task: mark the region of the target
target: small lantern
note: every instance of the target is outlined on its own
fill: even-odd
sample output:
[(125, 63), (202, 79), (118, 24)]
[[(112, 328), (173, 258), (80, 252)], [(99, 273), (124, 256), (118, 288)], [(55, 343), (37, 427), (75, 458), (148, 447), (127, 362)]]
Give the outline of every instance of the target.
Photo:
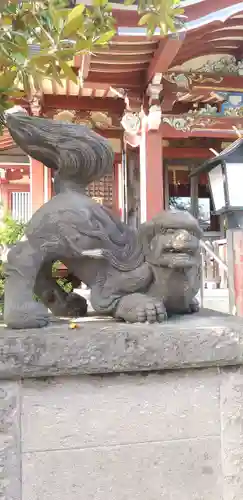
[(191, 177), (207, 171), (208, 175), (209, 185), (210, 188), (215, 211), (216, 214), (225, 214), (229, 216), (234, 214), (234, 226), (237, 227), (241, 226), (240, 219), (243, 221), (243, 191), (241, 179), (243, 172), (243, 139), (238, 139), (219, 154), (206, 162), (193, 172), (191, 173)]

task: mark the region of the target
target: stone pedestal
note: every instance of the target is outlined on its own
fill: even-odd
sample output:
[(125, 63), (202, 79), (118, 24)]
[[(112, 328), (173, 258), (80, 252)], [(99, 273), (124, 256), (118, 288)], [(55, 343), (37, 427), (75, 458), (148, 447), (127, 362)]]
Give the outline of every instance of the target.
[(162, 325), (128, 325), (105, 320), (83, 321), (78, 329), (70, 331), (65, 323), (54, 323), (42, 330), (16, 331), (0, 328), (0, 392), (1, 396), (0, 445), (0, 498), (7, 500), (136, 500), (242, 500), (243, 496), (243, 356), (243, 319), (205, 311), (196, 315), (179, 318)]

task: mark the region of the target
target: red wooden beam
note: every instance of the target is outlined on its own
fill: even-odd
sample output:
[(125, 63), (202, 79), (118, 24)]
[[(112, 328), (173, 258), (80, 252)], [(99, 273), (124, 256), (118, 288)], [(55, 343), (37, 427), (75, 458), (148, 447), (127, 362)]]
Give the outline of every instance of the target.
[(230, 27), (232, 26), (231, 21), (233, 20), (228, 19), (224, 24), (220, 21), (219, 20), (215, 20), (209, 23), (210, 24), (205, 24), (201, 26), (187, 31), (186, 34), (186, 41), (190, 40), (190, 41), (194, 40), (194, 41), (199, 38), (202, 38), (204, 35), (212, 33), (214, 31), (222, 29), (226, 27)]
[(205, 0), (185, 7), (185, 14), (187, 17), (187, 21), (192, 21), (196, 19), (199, 19), (209, 14), (214, 13), (218, 11), (228, 7), (233, 7), (231, 6), (239, 4), (243, 1), (241, 0)]
[(180, 54), (183, 58), (186, 54), (186, 57), (190, 57), (190, 55), (196, 53), (201, 52), (205, 47), (206, 51), (209, 47), (213, 55), (214, 48), (215, 49), (229, 47), (235, 49), (239, 48), (240, 44), (240, 40), (228, 40), (224, 39), (214, 40), (207, 40), (206, 36), (202, 38), (201, 38), (199, 42), (200, 43), (188, 44), (189, 45), (184, 44), (183, 49), (179, 55), (180, 58)]
[(50, 108), (70, 110), (77, 110), (100, 111), (111, 111), (118, 114), (122, 114), (124, 110), (125, 104), (123, 99), (103, 98), (96, 97), (94, 98), (74, 96), (72, 95), (70, 96), (52, 95), (45, 94), (43, 97), (43, 109)]
[(210, 153), (210, 150), (206, 148), (202, 149), (203, 148), (189, 148), (191, 147), (183, 148), (174, 148), (172, 145), (171, 147), (167, 147), (163, 148), (163, 157), (167, 159), (172, 159), (193, 158), (201, 158), (206, 160), (207, 159), (212, 157), (213, 155), (211, 151)]
[[(222, 40), (229, 38), (236, 38), (240, 36), (241, 40), (236, 40), (239, 44), (242, 40), (243, 32), (243, 27), (241, 28), (224, 29), (224, 28), (211, 31), (211, 30), (203, 37), (203, 41), (205, 38), (205, 42), (209, 41)], [(227, 40), (228, 43), (235, 40)], [(235, 19), (235, 21), (237, 25), (237, 21)]]
[(223, 140), (229, 139), (233, 140), (237, 138), (233, 133), (233, 131), (229, 130), (207, 130), (209, 129), (199, 130), (183, 131), (173, 129), (168, 125), (163, 123), (162, 128), (162, 135), (164, 139), (181, 139), (185, 138), (186, 139), (192, 137), (200, 137), (215, 138), (219, 138)]
[[(183, 49), (189, 47), (195, 46), (196, 42), (205, 39), (206, 42), (216, 38), (216, 34), (221, 40), (225, 37), (238, 36), (242, 36), (242, 28), (239, 28), (239, 26), (243, 26), (243, 19), (228, 19), (223, 24), (220, 20), (213, 21), (208, 24), (202, 26), (198, 28), (194, 28), (186, 33), (186, 38), (184, 44)], [(225, 30), (225, 28), (233, 28), (229, 29)]]
[(91, 56), (92, 55), (88, 53), (86, 54), (75, 56), (74, 60), (74, 64), (75, 68), (78, 68), (81, 74), (82, 79), (85, 80), (88, 76), (90, 68)]
[(199, 44), (191, 45), (182, 49), (174, 61), (174, 66), (176, 66), (180, 63), (177, 61), (188, 61), (192, 59), (208, 53), (213, 54), (219, 53), (224, 54), (229, 54), (233, 55), (239, 49), (240, 45), (238, 40), (234, 41), (228, 40), (230, 41), (222, 40), (208, 42), (203, 39)]
[[(209, 14), (214, 13), (225, 8), (235, 5), (239, 4), (239, 13), (240, 11), (240, 4), (242, 0), (204, 0), (191, 5), (185, 7), (184, 12), (187, 17), (187, 21), (192, 21), (203, 17)], [(129, 9), (121, 9), (113, 7), (112, 11), (114, 18), (115, 16), (117, 26), (124, 27), (135, 27), (138, 25), (139, 17), (137, 10)]]
[(236, 25), (239, 26), (243, 26), (243, 18), (236, 18), (238, 19), (233, 18), (229, 18), (224, 24), (225, 28), (226, 26), (229, 27), (235, 27)]
[(98, 134), (108, 139), (117, 138), (122, 139), (123, 133), (123, 131), (118, 129), (102, 129), (95, 128), (94, 131)]
[(12, 192), (12, 191), (17, 192), (29, 192), (30, 190), (30, 185), (25, 183), (24, 184), (17, 182), (8, 182), (8, 184), (5, 184), (4, 188), (9, 191)]
[(180, 38), (169, 38), (161, 40), (147, 71), (147, 82), (150, 82), (156, 73), (162, 73), (167, 71), (172, 64), (182, 45), (185, 37), (181, 36)]
[(101, 85), (106, 84), (104, 85), (114, 86), (127, 89), (141, 89), (141, 85), (144, 81), (144, 73), (143, 71), (132, 73), (132, 72), (124, 74), (122, 72), (114, 74), (108, 73), (102, 73), (102, 70), (98, 73), (91, 70), (89, 74), (87, 82), (87, 86), (91, 83), (89, 82), (100, 85), (96, 88), (101, 88)]
[(163, 100), (161, 106), (162, 112), (168, 112), (172, 111), (174, 105), (177, 100), (177, 92), (166, 92), (163, 96)]
[(17, 165), (13, 163), (14, 164), (7, 164), (7, 165), (1, 162), (1, 156), (0, 158), (0, 168), (7, 171), (8, 170), (24, 170), (24, 175), (27, 175), (29, 172), (29, 165), (27, 164), (19, 164)]

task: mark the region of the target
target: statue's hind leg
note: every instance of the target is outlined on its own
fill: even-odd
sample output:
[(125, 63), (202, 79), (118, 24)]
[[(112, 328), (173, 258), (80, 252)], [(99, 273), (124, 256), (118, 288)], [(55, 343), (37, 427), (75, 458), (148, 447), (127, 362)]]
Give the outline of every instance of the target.
[[(50, 221), (50, 226), (40, 227), (35, 228), (34, 237), (31, 232), (28, 239), (17, 243), (8, 253), (8, 261), (5, 267), (6, 276), (4, 316), (5, 323), (10, 327), (15, 328), (35, 328), (45, 326), (49, 321), (48, 309), (45, 304), (49, 307), (50, 303), (51, 293), (56, 294), (53, 305), (57, 314), (57, 301), (61, 306), (63, 295), (57, 285), (50, 279), (50, 269), (48, 276), (43, 275), (43, 279), (41, 287), (41, 295), (44, 290), (46, 285), (47, 297), (42, 297), (44, 303), (34, 301), (35, 287), (41, 275), (41, 271), (47, 262), (52, 262), (61, 259), (63, 255), (70, 260), (75, 257), (79, 258), (82, 252), (82, 248), (89, 249), (92, 242), (90, 238), (79, 234), (75, 228), (70, 238), (70, 225), (62, 224), (63, 237), (56, 236), (55, 232), (59, 235), (59, 228)], [(65, 316), (81, 316), (86, 313), (87, 305), (85, 299), (74, 294), (69, 295), (65, 298)], [(33, 247), (29, 240), (29, 238), (33, 241)], [(64, 313), (63, 308), (58, 311)]]
[[(81, 317), (86, 315), (88, 307), (85, 298), (75, 293), (71, 292), (68, 293), (63, 290), (52, 276), (52, 261), (48, 262), (45, 262), (38, 273), (34, 290), (36, 295), (40, 298), (43, 303), (55, 316), (70, 317)], [(70, 277), (70, 282), (74, 281), (75, 285), (77, 285), (81, 282), (74, 277)]]
[(28, 241), (23, 241), (16, 244), (8, 253), (8, 262), (6, 265), (6, 278), (4, 298), (4, 320), (7, 325), (12, 328), (36, 328), (45, 326), (48, 322), (48, 309), (42, 303), (34, 301), (34, 287), (37, 274), (44, 261), (44, 256), (41, 250), (37, 250), (32, 248)]

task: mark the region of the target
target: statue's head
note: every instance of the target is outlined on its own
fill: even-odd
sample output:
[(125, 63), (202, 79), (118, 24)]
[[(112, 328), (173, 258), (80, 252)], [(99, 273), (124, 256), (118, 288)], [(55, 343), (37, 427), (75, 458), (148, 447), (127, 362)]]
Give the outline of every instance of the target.
[(198, 267), (200, 264), (199, 251), (199, 241), (202, 235), (202, 232), (196, 219), (187, 212), (179, 211), (163, 211), (150, 221), (142, 225), (139, 232), (142, 245), (146, 260), (153, 266), (178, 270), (189, 269), (195, 266)]
[(6, 113), (6, 124), (16, 144), (31, 157), (43, 163), (44, 165), (57, 171), (62, 180), (69, 181), (85, 186), (94, 180), (98, 179), (112, 172), (113, 160), (113, 153), (108, 141), (84, 125), (80, 125), (44, 118), (31, 117), (23, 113)]

